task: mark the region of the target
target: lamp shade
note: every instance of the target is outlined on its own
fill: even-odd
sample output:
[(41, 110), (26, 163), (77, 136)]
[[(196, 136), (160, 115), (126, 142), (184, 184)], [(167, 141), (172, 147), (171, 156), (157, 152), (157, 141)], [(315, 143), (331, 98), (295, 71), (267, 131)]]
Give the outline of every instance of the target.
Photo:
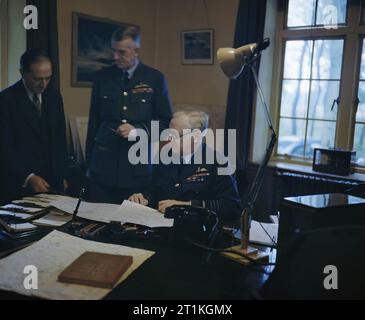
[(247, 59), (252, 56), (258, 44), (249, 44), (244, 46), (243, 46), (236, 49), (232, 48), (222, 48), (218, 49), (217, 55), (218, 61), (220, 65), (222, 70), (226, 76), (232, 79), (236, 79), (240, 75), (244, 68), (246, 64)]

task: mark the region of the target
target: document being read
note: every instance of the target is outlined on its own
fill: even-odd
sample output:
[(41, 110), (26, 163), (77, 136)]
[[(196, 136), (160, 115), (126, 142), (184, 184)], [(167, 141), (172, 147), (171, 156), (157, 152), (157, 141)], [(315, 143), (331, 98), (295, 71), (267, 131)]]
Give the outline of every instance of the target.
[[(125, 200), (122, 205), (118, 205), (101, 203), (97, 203), (81, 202), (77, 216), (83, 218), (95, 221), (105, 222), (108, 223), (112, 221), (117, 221), (123, 223), (130, 223), (142, 225), (153, 228), (154, 227), (173, 227), (173, 219), (166, 219), (163, 214), (154, 209), (138, 204)], [(72, 214), (76, 207), (78, 199), (74, 198), (69, 198), (51, 202), (50, 205), (62, 211)]]
[(120, 213), (122, 220), (125, 222), (143, 225), (153, 228), (154, 227), (172, 227), (174, 220), (172, 219), (166, 219), (163, 214), (156, 210), (136, 203), (125, 200), (119, 208), (118, 210)]
[[(58, 281), (58, 277), (66, 268), (86, 251), (118, 255), (125, 255), (133, 257), (133, 263), (119, 280), (118, 284), (124, 280), (142, 264), (154, 254), (154, 252), (117, 245), (95, 242), (82, 239), (58, 231), (54, 231), (36, 243), (1, 260), (0, 261), (0, 289), (8, 291), (16, 292), (23, 295), (41, 297), (41, 298), (62, 300), (67, 299), (79, 299), (92, 300), (101, 299), (108, 294), (111, 290), (83, 285), (62, 283)], [(36, 268), (38, 276), (37, 279), (38, 284), (36, 290), (28, 290), (24, 284), (26, 275), (24, 271), (27, 266), (32, 266)]]

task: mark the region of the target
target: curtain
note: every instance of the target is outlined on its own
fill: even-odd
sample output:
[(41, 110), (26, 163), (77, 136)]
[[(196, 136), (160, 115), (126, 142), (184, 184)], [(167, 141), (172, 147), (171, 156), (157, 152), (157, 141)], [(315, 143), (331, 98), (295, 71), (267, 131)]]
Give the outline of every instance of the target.
[[(248, 160), (250, 145), (252, 114), (252, 109), (256, 94), (256, 88), (252, 74), (248, 67), (242, 73), (239, 78), (230, 82), (227, 105), (225, 126), (226, 130), (233, 129), (237, 129), (237, 172), (238, 180), (244, 179), (245, 174), (248, 164)], [(266, 10), (266, 0), (240, 0), (236, 22), (236, 27), (233, 47), (236, 48), (246, 44), (259, 42), (263, 40)], [(256, 65), (258, 70), (259, 65), (259, 59)], [(225, 145), (227, 146), (227, 139)]]
[(38, 30), (27, 30), (27, 49), (33, 49), (33, 48), (45, 50), (49, 55), (51, 59), (53, 67), (53, 73), (51, 85), (59, 90), (60, 86), (59, 60), (58, 37), (57, 14), (57, 0), (27, 0), (25, 5), (33, 5), (37, 7), (38, 11)]

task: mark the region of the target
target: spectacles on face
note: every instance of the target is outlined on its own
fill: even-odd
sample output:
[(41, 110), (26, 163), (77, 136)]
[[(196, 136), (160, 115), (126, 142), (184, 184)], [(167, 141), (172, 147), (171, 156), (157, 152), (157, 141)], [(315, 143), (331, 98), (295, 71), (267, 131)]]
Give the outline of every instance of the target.
[(170, 134), (168, 137), (168, 141), (175, 141), (180, 139), (185, 136), (193, 134), (192, 133), (192, 131), (189, 132), (184, 134), (185, 133), (181, 134)]

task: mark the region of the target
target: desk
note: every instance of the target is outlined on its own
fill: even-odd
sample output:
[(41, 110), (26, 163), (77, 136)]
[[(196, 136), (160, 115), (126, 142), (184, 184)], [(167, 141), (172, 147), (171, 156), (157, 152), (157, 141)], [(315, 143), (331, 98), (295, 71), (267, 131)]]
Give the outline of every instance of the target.
[[(160, 238), (152, 240), (134, 237), (125, 238), (116, 236), (101, 235), (97, 240), (155, 251), (156, 253), (129, 277), (109, 294), (105, 299), (161, 299), (165, 300), (170, 299), (195, 299), (199, 300), (208, 299), (216, 300), (233, 299), (248, 299), (253, 291), (257, 291), (268, 277), (261, 272), (263, 267), (243, 267), (218, 255), (213, 255), (208, 265), (202, 264), (202, 250), (187, 246), (176, 246), (167, 241), (166, 231), (159, 230)], [(21, 297), (7, 292), (0, 292), (0, 299)], [(66, 225), (58, 230), (71, 233)]]

